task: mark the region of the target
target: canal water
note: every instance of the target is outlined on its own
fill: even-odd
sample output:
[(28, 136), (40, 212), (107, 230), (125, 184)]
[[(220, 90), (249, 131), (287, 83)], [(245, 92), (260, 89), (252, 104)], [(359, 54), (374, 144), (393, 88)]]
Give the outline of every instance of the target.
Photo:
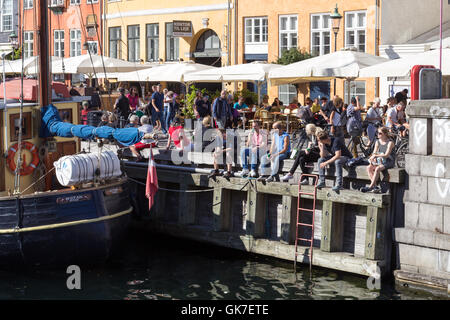
[(66, 284), (68, 276), (65, 269), (23, 271), (0, 271), (0, 300), (9, 299), (73, 299), (92, 300), (96, 299), (139, 300), (185, 300), (189, 299), (216, 300), (285, 300), (330, 299), (347, 300), (362, 299), (366, 300), (381, 299), (439, 299), (433, 295), (409, 290), (400, 292), (396, 291), (392, 284), (383, 284), (381, 291), (371, 291), (367, 289), (367, 278), (325, 269), (315, 268), (311, 275), (307, 266), (297, 272), (297, 277), (293, 272), (292, 263), (275, 260), (229, 249), (225, 249), (199, 243), (152, 235), (139, 231), (132, 231), (109, 262), (103, 266), (81, 267), (81, 290), (68, 290)]

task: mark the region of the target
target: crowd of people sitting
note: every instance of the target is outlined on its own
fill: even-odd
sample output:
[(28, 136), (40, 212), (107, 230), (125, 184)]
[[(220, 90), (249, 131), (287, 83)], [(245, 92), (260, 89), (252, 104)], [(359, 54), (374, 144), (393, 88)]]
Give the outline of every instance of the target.
[[(251, 126), (251, 131), (246, 137), (246, 142), (237, 149), (239, 135), (235, 132), (242, 119), (240, 111), (250, 109), (242, 96), (236, 100), (225, 90), (213, 101), (197, 91), (194, 103), (194, 113), (199, 124), (191, 137), (186, 133), (183, 124), (181, 96), (158, 85), (153, 87), (151, 97), (146, 104), (139, 97), (136, 88), (131, 88), (127, 96), (124, 89), (119, 89), (120, 96), (115, 103), (115, 113), (103, 114), (100, 125), (116, 127), (120, 118), (127, 119), (126, 127), (135, 127), (146, 133), (159, 132), (167, 139), (166, 151), (170, 149), (173, 144), (178, 151), (187, 152), (194, 150), (207, 151), (209, 145), (214, 147), (209, 149), (214, 159), (214, 168), (209, 178), (221, 175), (228, 178), (233, 176), (254, 178), (269, 183), (276, 180), (287, 182), (294, 178), (294, 174), (300, 165), (302, 173), (308, 174), (312, 172), (314, 162), (318, 163), (319, 180), (317, 187), (322, 189), (325, 185), (326, 168), (334, 166), (336, 178), (333, 190), (338, 191), (343, 189), (343, 180), (342, 169), (356, 156), (345, 146), (345, 140), (365, 133), (369, 141), (376, 141), (373, 153), (368, 159), (367, 171), (371, 181), (370, 185), (361, 189), (362, 192), (379, 192), (377, 185), (381, 172), (394, 167), (394, 144), (391, 138), (391, 129), (401, 126), (408, 127), (405, 113), (407, 90), (389, 99), (384, 107), (378, 97), (366, 110), (360, 103), (358, 97), (351, 98), (348, 105), (337, 95), (331, 101), (325, 97), (313, 100), (307, 97), (303, 106), (294, 98), (286, 108), (296, 111), (297, 118), (304, 126), (308, 142), (305, 148), (300, 150), (292, 144), (291, 137), (282, 121), (273, 122), (270, 133), (263, 129), (259, 118), (261, 111), (278, 112), (283, 108), (283, 103), (276, 97), (271, 105), (267, 96), (263, 97), (261, 105), (253, 107), (254, 115)], [(143, 141), (129, 148), (138, 161), (142, 160), (140, 150), (151, 146), (151, 141)], [(285, 159), (294, 159), (293, 167), (280, 179), (278, 175)], [(233, 164), (238, 164), (240, 160), (242, 171), (233, 173)], [(304, 177), (300, 184), (306, 185), (311, 182)], [(219, 170), (221, 164), (226, 164), (223, 173)], [(240, 150), (240, 159), (236, 158), (236, 150)], [(367, 112), (363, 122), (361, 112)], [(200, 148), (195, 147), (200, 140)]]

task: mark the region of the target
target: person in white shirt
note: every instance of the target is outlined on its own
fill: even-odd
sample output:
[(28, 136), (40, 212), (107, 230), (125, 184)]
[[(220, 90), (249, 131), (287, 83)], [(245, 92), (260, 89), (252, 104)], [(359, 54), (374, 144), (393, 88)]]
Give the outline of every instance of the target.
[[(141, 141), (134, 145), (129, 147), (131, 149), (130, 150), (137, 159), (137, 161), (141, 161), (142, 157), (140, 153), (140, 150), (151, 147), (154, 140), (148, 139), (142, 139)], [(138, 127), (138, 131), (142, 132), (145, 134), (152, 133), (153, 131), (153, 126), (149, 124), (149, 117), (147, 116), (142, 116), (140, 120), (142, 126)]]

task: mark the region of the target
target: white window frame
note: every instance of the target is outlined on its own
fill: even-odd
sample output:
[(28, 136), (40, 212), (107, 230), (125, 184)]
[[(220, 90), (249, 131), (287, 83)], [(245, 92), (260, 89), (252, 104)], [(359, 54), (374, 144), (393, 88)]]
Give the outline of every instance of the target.
[(65, 35), (64, 30), (54, 30), (54, 56), (63, 57), (64, 57), (65, 53)]
[(80, 5), (81, 4), (81, 0), (70, 0), (70, 5)]
[[(92, 53), (90, 54), (98, 55), (99, 49), (98, 45), (98, 41), (87, 41), (88, 48), (88, 52)], [(91, 51), (91, 47), (94, 46), (95, 46), (96, 51)]]
[[(266, 16), (262, 17), (249, 17), (244, 19), (245, 33), (244, 40), (245, 38), (245, 43), (258, 44), (267, 44), (268, 42), (268, 18), (269, 17)], [(255, 40), (256, 36), (255, 27), (255, 23), (256, 19), (259, 23), (259, 29), (260, 27), (259, 37), (259, 41)], [(247, 25), (250, 21), (251, 23), (251, 30), (250, 34), (251, 38), (249, 42), (247, 39), (248, 34), (247, 32), (248, 30)]]
[[(321, 13), (317, 14), (311, 14), (311, 28), (310, 26), (311, 32), (311, 49), (310, 51), (313, 56), (313, 48), (314, 46), (313, 41), (314, 39), (313, 34), (315, 33), (319, 33), (320, 35), (319, 54), (317, 55), (321, 55), (332, 52), (332, 35), (331, 24), (332, 22), (329, 13)], [(329, 46), (330, 48), (329, 52), (325, 52), (325, 36), (327, 32), (329, 34), (330, 42)], [(315, 17), (319, 17), (319, 27), (315, 29), (314, 30), (314, 26), (313, 22)], [(328, 28), (324, 28), (324, 17), (325, 17), (328, 16)]]
[[(128, 52), (127, 57), (128, 61), (133, 62), (139, 62), (140, 60), (140, 33), (141, 35), (140, 29), (141, 29), (139, 24), (135, 24), (137, 25), (128, 25), (127, 28), (127, 42)], [(130, 28), (137, 28), (138, 36), (136, 37), (130, 38)], [(134, 45), (135, 52), (131, 52), (131, 48), (133, 47), (131, 44), (132, 40), (135, 44)]]
[[(120, 26), (117, 26), (113, 27), (109, 27), (108, 30), (108, 50), (109, 56), (114, 58), (121, 59), (122, 55), (122, 30)], [(118, 30), (119, 30), (119, 33), (120, 37), (118, 38), (111, 39), (111, 29)], [(116, 46), (117, 51), (114, 53), (117, 55), (111, 55), (111, 46), (112, 42), (114, 42)]]
[[(152, 61), (150, 62), (159, 61), (159, 43), (160, 45), (159, 36), (159, 23), (149, 23), (151, 24), (146, 24), (146, 61)], [(157, 34), (155, 34), (149, 35), (149, 27), (152, 26), (157, 29)], [(155, 57), (155, 59), (148, 59), (151, 55), (151, 53), (154, 53)], [(150, 45), (150, 43), (153, 43), (153, 46)]]
[[(360, 31), (364, 31), (365, 39), (364, 46), (365, 50), (362, 52), (365, 52), (367, 48), (367, 11), (365, 10), (361, 10), (359, 11), (350, 11), (345, 13), (345, 19), (344, 23), (345, 29), (345, 47), (350, 47), (348, 34), (349, 31), (354, 31), (354, 34), (355, 42), (351, 47), (356, 47), (359, 52), (359, 47), (360, 46), (358, 34)], [(366, 14), (365, 15), (365, 25), (363, 26), (358, 26), (358, 14), (362, 13)], [(354, 21), (356, 24), (356, 26), (351, 26), (350, 28), (347, 24), (349, 20), (349, 15), (354, 15), (355, 18)]]
[[(278, 88), (278, 97), (281, 102), (283, 102), (283, 106), (288, 106), (291, 102), (293, 98), (297, 98), (298, 97), (298, 93), (296, 88), (294, 85), (290, 84), (285, 84), (287, 85), (280, 85)], [(289, 101), (283, 101), (287, 99), (284, 99), (282, 97), (282, 96), (286, 96), (287, 94), (288, 98)]]
[(92, 4), (91, 3), (93, 4), (98, 3), (98, 0), (86, 0), (87, 5), (88, 4)]
[[(290, 50), (292, 48), (298, 48), (298, 15), (280, 15), (279, 18), (279, 55), (281, 56), (283, 52), (282, 49), (282, 34), (286, 34), (288, 35), (287, 40), (288, 38), (288, 42), (286, 50)], [(282, 25), (281, 21), (285, 18), (287, 18), (288, 23), (291, 28), (284, 30), (283, 31), (281, 27)], [(291, 21), (292, 17), (296, 19), (295, 27), (293, 29), (291, 26)], [(296, 39), (296, 44), (295, 47), (292, 43), (292, 39), (291, 35), (294, 35), (295, 33)]]
[[(13, 15), (14, 1), (12, 0), (0, 0), (1, 4), (0, 9), (0, 31), (3, 32), (8, 32), (13, 31), (14, 20)], [(5, 18), (6, 18), (9, 17), (10, 19), (10, 24), (8, 28), (5, 28)], [(5, 4), (7, 1), (11, 4), (9, 8), (5, 8)]]
[(34, 4), (33, 5), (33, 0), (23, 0), (24, 9), (32, 9)]
[[(366, 82), (366, 81), (359, 80), (357, 81), (351, 81), (350, 88), (350, 96), (353, 97), (358, 96), (361, 106), (365, 106), (366, 102), (367, 87)], [(344, 98), (345, 103), (350, 104), (350, 99), (348, 96), (348, 81), (345, 81), (344, 85), (345, 95), (344, 93), (345, 98), (345, 100)], [(359, 86), (360, 84), (360, 90), (362, 88), (361, 84), (365, 85), (364, 86), (364, 93), (358, 93), (356, 92), (358, 84)]]
[[(82, 55), (81, 54), (81, 30), (79, 29), (70, 29), (70, 57)], [(71, 36), (74, 34), (71, 32), (75, 32), (76, 37)], [(77, 36), (78, 34), (79, 36), (79, 37)]]
[(23, 51), (24, 58), (28, 58), (33, 56), (34, 52), (34, 31), (24, 31), (24, 53)]
[[(166, 61), (178, 61), (179, 59), (180, 44), (178, 43), (180, 42), (179, 37), (174, 37), (173, 35), (173, 22), (172, 22), (165, 23), (166, 48), (165, 53)], [(169, 32), (169, 27), (171, 24), (171, 29), (172, 31)]]

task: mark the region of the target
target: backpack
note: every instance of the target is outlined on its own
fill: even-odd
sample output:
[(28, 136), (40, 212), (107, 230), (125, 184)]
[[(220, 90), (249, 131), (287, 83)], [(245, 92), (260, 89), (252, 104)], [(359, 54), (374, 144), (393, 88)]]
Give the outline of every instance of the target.
[[(361, 135), (363, 130), (362, 125), (362, 123), (356, 119), (354, 110), (349, 112), (348, 109), (346, 113), (347, 122), (347, 131), (350, 136), (354, 137), (359, 136)], [(349, 114), (347, 114), (348, 111)]]

